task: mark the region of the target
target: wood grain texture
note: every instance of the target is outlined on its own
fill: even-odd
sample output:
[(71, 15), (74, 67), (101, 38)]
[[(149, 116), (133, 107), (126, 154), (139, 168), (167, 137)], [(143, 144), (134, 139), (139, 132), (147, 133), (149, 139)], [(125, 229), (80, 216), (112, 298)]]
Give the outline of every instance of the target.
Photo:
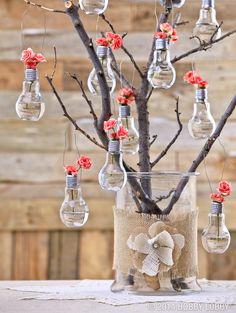
[(49, 237), (48, 232), (15, 232), (14, 235), (13, 258), (13, 268), (12, 279), (17, 280), (44, 280), (48, 279), (48, 241)]
[(12, 252), (13, 246), (13, 236), (12, 232), (7, 232), (1, 231), (0, 234), (0, 261), (1, 259), (0, 266), (0, 280), (11, 280), (12, 276), (12, 266), (14, 261)]
[(113, 233), (110, 231), (86, 231), (81, 233), (80, 240), (80, 253), (79, 276), (81, 280), (86, 278), (93, 279), (103, 279), (106, 277), (112, 278), (113, 247)]

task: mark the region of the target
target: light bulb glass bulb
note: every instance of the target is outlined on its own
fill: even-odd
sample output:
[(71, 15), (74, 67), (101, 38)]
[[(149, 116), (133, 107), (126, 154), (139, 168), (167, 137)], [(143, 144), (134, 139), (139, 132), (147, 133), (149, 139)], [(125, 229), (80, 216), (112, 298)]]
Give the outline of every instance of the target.
[(33, 121), (38, 121), (43, 115), (45, 111), (45, 105), (42, 99), (40, 92), (40, 83), (39, 83), (37, 70), (31, 69), (26, 69), (25, 72), (25, 79), (23, 83), (23, 90), (16, 103), (16, 112), (20, 119), (24, 120)]
[(185, 2), (185, 0), (159, 0), (161, 5), (168, 8), (168, 7), (179, 8), (183, 6)]
[(148, 80), (152, 87), (154, 88), (165, 89), (169, 89), (174, 83), (176, 79), (176, 73), (174, 68), (170, 60), (170, 56), (168, 48), (168, 44), (167, 39), (156, 39), (156, 49), (154, 53), (153, 61), (148, 71)]
[(195, 139), (205, 139), (212, 135), (216, 127), (216, 124), (213, 117), (212, 116), (210, 110), (210, 105), (207, 101), (207, 89), (197, 89), (196, 92), (196, 101), (194, 105), (194, 110), (193, 115), (191, 119), (188, 124), (188, 129), (191, 136)]
[(208, 215), (209, 219), (209, 223), (207, 227), (203, 230), (202, 235), (202, 243), (205, 250), (210, 253), (217, 254), (221, 254), (225, 252), (228, 248), (230, 244), (231, 238), (230, 234), (225, 224), (225, 217), (223, 213), (222, 212), (222, 203), (213, 202), (212, 205), (211, 213)]
[(121, 151), (125, 154), (131, 154), (133, 155), (137, 153), (139, 149), (139, 134), (135, 126), (134, 119), (131, 115), (131, 111), (129, 106), (127, 105), (123, 105), (125, 106), (120, 106), (119, 111), (118, 125), (122, 126), (128, 130), (128, 134), (122, 141), (121, 147)]
[[(113, 93), (115, 89), (116, 85), (116, 80), (113, 71), (111, 67), (111, 60), (109, 56), (109, 51), (108, 47), (102, 46), (98, 46), (97, 49), (97, 54), (100, 60), (105, 76), (110, 92), (111, 93)], [(100, 95), (101, 93), (98, 79), (95, 68), (93, 68), (88, 78), (88, 87), (91, 93), (95, 95)]]
[(87, 205), (82, 196), (81, 188), (78, 182), (77, 177), (78, 176), (67, 175), (66, 179), (65, 198), (61, 206), (60, 211), (60, 218), (64, 225), (70, 228), (77, 228), (81, 227), (87, 222), (89, 214), (89, 210)]
[(104, 13), (107, 8), (109, 1), (110, 0), (80, 0), (79, 3), (80, 6), (82, 10), (84, 10), (86, 14), (90, 15), (99, 14), (97, 15)]
[(127, 174), (124, 168), (122, 158), (122, 154), (120, 151), (120, 141), (118, 140), (110, 140), (109, 145), (108, 152), (106, 158), (106, 162), (105, 164), (99, 173), (98, 177), (100, 186), (104, 189), (110, 191), (112, 191), (116, 192), (122, 189), (125, 185), (127, 181)]
[[(219, 25), (216, 19), (216, 11), (214, 7), (214, 0), (202, 0), (202, 7), (200, 11), (200, 15), (195, 27), (193, 31), (193, 35), (198, 37), (199, 38), (203, 41), (209, 41), (213, 35)], [(217, 39), (221, 37), (221, 29), (219, 28), (213, 39)]]

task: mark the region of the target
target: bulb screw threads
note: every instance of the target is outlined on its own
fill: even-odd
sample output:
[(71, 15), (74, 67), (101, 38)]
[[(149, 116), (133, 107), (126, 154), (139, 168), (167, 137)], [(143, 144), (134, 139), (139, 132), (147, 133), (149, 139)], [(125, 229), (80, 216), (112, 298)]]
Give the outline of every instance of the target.
[(131, 110), (129, 105), (121, 105), (119, 108), (119, 115), (122, 119), (123, 118), (127, 117), (131, 115)]
[(110, 140), (109, 143), (108, 147), (108, 151), (109, 153), (118, 154), (120, 153), (120, 141), (118, 140)]
[(73, 189), (77, 187), (78, 187), (78, 181), (77, 177), (78, 176), (68, 175), (66, 177), (66, 184), (67, 188), (69, 188)]
[(215, 3), (214, 2), (216, 1), (212, 0), (202, 0), (202, 7), (204, 8), (208, 8), (213, 7), (214, 8)]
[(211, 214), (222, 214), (223, 208), (223, 204), (218, 202), (214, 202), (213, 200), (211, 207)]
[(195, 98), (196, 96), (196, 101), (198, 101), (207, 100), (208, 96), (207, 89), (205, 88), (200, 88), (196, 90), (196, 94)]
[(28, 81), (35, 81), (37, 78), (37, 70), (35, 69), (26, 69), (25, 72), (25, 79)]
[(98, 46), (97, 49), (97, 53), (98, 57), (106, 57), (108, 54), (108, 47), (104, 46)]
[(156, 50), (167, 50), (168, 46), (168, 39), (166, 38), (162, 38), (164, 39), (157, 38), (155, 44)]

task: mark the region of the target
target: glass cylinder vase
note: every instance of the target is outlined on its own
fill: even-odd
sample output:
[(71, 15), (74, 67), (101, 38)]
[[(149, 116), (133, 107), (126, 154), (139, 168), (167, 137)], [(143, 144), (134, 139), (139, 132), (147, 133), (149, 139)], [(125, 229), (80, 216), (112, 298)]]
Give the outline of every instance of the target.
[[(187, 174), (174, 172), (156, 172), (152, 173), (128, 173), (128, 181), (125, 187), (117, 193), (116, 204), (114, 208), (114, 257), (113, 268), (115, 271), (115, 280), (110, 288), (114, 292), (127, 291), (131, 293), (152, 294), (176, 294), (176, 292), (197, 291), (201, 290), (196, 278), (198, 273), (197, 254), (197, 222), (198, 212), (196, 204), (196, 174)], [(168, 215), (162, 214), (144, 213), (150, 209), (146, 201), (142, 201), (142, 190), (148, 187), (146, 191), (149, 196), (158, 206), (162, 210), (167, 207), (179, 183), (185, 180), (188, 181), (179, 199), (171, 211)], [(141, 185), (143, 188), (139, 190)]]

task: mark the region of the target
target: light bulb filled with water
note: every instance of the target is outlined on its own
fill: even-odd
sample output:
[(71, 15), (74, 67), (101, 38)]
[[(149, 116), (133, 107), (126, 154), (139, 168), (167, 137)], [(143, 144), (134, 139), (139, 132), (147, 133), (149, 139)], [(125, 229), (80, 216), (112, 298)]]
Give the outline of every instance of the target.
[(33, 121), (38, 121), (43, 115), (45, 111), (45, 105), (42, 99), (42, 97), (40, 93), (40, 85), (38, 77), (38, 73), (36, 69), (26, 69), (25, 72), (25, 79), (23, 83), (23, 90), (16, 103), (16, 112), (20, 119), (24, 120)]
[(104, 13), (107, 8), (109, 1), (110, 0), (80, 0), (79, 3), (80, 6), (83, 11), (85, 11), (85, 13), (89, 15), (93, 15), (98, 14), (98, 15)]
[(213, 132), (215, 131), (216, 125), (215, 121), (210, 111), (210, 105), (207, 100), (207, 89), (205, 88), (200, 88), (196, 90), (196, 100), (194, 104), (194, 110), (193, 115), (191, 119), (188, 124), (188, 126), (189, 134), (195, 139), (205, 139), (212, 135)]
[(205, 250), (210, 253), (215, 254), (221, 254), (225, 252), (228, 248), (230, 244), (231, 238), (230, 234), (225, 224), (225, 217), (223, 211), (223, 204), (218, 202), (212, 202), (211, 211), (209, 215), (208, 214), (209, 221), (208, 226), (203, 230), (202, 235), (202, 243)]
[(106, 160), (105, 164), (99, 173), (98, 180), (99, 178), (99, 183), (102, 188), (103, 189), (116, 192), (122, 189), (125, 185), (127, 181), (127, 174), (124, 168), (122, 158), (122, 154), (120, 151), (120, 141), (118, 140), (110, 140), (109, 143), (108, 151), (106, 156)]
[(60, 210), (60, 218), (64, 225), (70, 228), (79, 228), (81, 227), (87, 222), (89, 214), (89, 210), (87, 205), (82, 196), (81, 188), (79, 184), (77, 176), (70, 175), (66, 175), (66, 180), (65, 197)]
[[(110, 93), (113, 93), (115, 89), (116, 85), (116, 80), (113, 71), (111, 67), (111, 60), (109, 56), (109, 48), (105, 46), (98, 46), (97, 49), (97, 54), (102, 65), (106, 81), (108, 85)], [(101, 94), (100, 87), (97, 75), (95, 68), (94, 67), (88, 78), (88, 88), (90, 92), (94, 95), (99, 95)]]
[(174, 84), (176, 77), (176, 73), (174, 68), (170, 60), (170, 56), (168, 48), (168, 39), (162, 39), (158, 38), (157, 40), (156, 38), (156, 48), (154, 52), (153, 62), (152, 63), (148, 71), (148, 80), (151, 85), (153, 88), (164, 89), (168, 89)]
[(221, 30), (218, 23), (216, 19), (216, 11), (214, 7), (214, 0), (202, 0), (202, 7), (200, 11), (200, 15), (195, 27), (193, 31), (193, 35), (198, 37), (200, 40), (208, 42), (211, 38), (215, 40), (221, 37)]
[(121, 105), (119, 108), (119, 114), (118, 123), (121, 127), (122, 126), (128, 130), (128, 134), (122, 141), (121, 147), (121, 151), (125, 154), (133, 154), (133, 155), (137, 153), (139, 149), (139, 134), (135, 126), (134, 119), (131, 115), (131, 111), (130, 106), (126, 105)]

